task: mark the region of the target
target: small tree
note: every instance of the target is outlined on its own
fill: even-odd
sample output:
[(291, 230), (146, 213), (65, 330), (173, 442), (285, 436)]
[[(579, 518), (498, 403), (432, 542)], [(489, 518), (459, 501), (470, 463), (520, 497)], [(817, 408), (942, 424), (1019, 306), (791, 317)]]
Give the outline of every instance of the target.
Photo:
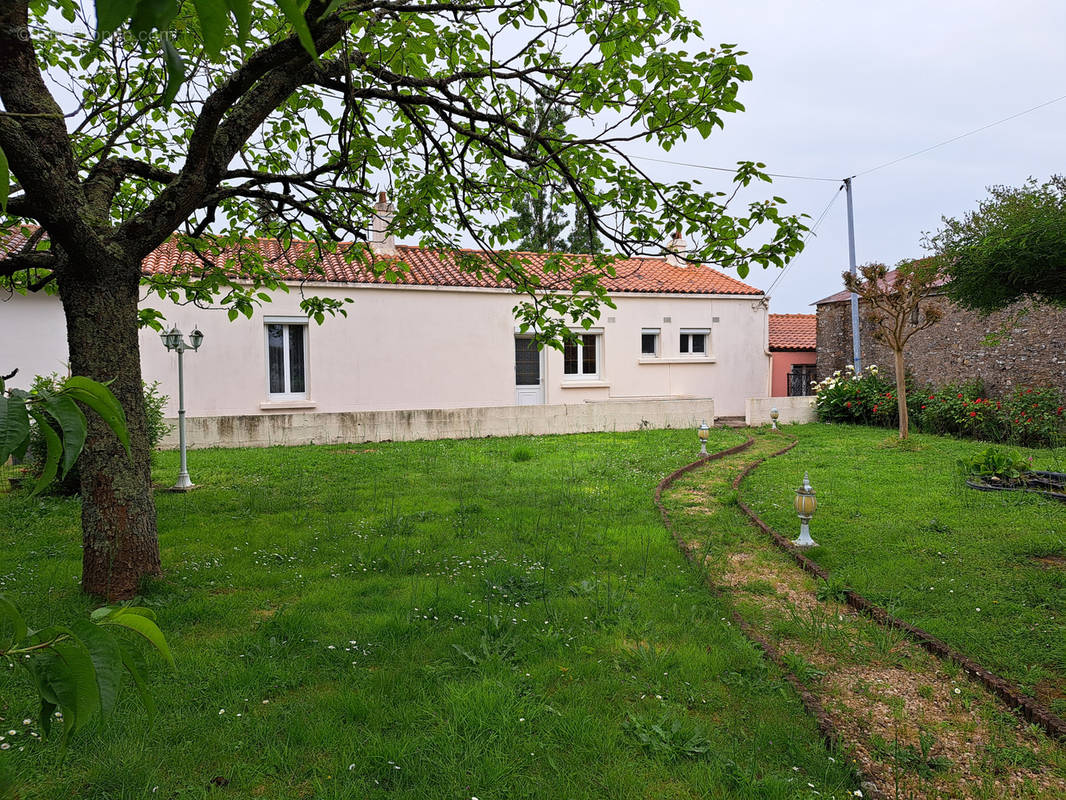
[(928, 242), (941, 261), (949, 297), (961, 306), (986, 313), (1002, 309), (1026, 296), (1053, 304), (1066, 305), (1066, 176), (1053, 176), (1048, 182), (1039, 185), (1032, 179), (1020, 187), (993, 186), (989, 188), (990, 197), (961, 219), (943, 218), (943, 228)]
[(862, 266), (855, 277), (849, 272), (843, 273), (844, 284), (848, 290), (856, 293), (867, 305), (866, 319), (874, 326), (874, 338), (893, 350), (899, 422), (899, 438), (904, 439), (910, 434), (906, 395), (904, 349), (910, 338), (919, 331), (929, 327), (941, 319), (942, 311), (940, 305), (928, 299), (942, 283), (933, 258), (900, 263), (890, 275), (884, 264), (873, 263)]

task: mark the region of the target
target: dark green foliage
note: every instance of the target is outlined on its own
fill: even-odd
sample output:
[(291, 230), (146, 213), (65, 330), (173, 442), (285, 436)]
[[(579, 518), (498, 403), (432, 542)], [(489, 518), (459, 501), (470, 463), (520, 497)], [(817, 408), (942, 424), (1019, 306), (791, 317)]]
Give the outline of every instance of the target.
[(986, 313), (1001, 309), (1027, 296), (1050, 303), (1066, 305), (1066, 177), (1054, 176), (1042, 185), (1031, 179), (1020, 187), (994, 186), (989, 188), (990, 197), (961, 219), (945, 218), (942, 229), (930, 240), (944, 272), (949, 278), (948, 295), (960, 305)]
[[(165, 421), (164, 410), (168, 397), (159, 391), (159, 384), (157, 380), (151, 384), (144, 383), (144, 398), (148, 424), (149, 445), (155, 449), (172, 427)], [(40, 480), (47, 464), (47, 437), (50, 429), (34, 423), (31, 427), (27, 453), (28, 463), (35, 477)], [(73, 496), (80, 491), (80, 472), (76, 463), (72, 461), (68, 467), (64, 462), (65, 471), (46, 484), (43, 490), (62, 496)], [(60, 394), (65, 379), (56, 372), (46, 376), (35, 376), (31, 392), (40, 396)], [(73, 448), (70, 441), (64, 441), (65, 453), (77, 453), (80, 449), (80, 444)]]
[[(1002, 399), (988, 397), (979, 381), (936, 388), (910, 387), (907, 402), (911, 420), (920, 432), (952, 435), (1020, 446), (1056, 446), (1066, 442), (1066, 400), (1056, 388), (1018, 387)], [(874, 366), (856, 375), (850, 368), (819, 383), (816, 388), (816, 406), (820, 421), (893, 427), (898, 423), (895, 389)]]
[(632, 737), (652, 756), (665, 761), (671, 761), (683, 758), (696, 759), (705, 757), (713, 745), (704, 730), (682, 718), (667, 714), (661, 715), (654, 719), (629, 713), (622, 727)]
[(993, 446), (958, 461), (960, 469), (965, 476), (991, 477), (1003, 480), (1017, 479), (1030, 470), (1032, 457), (1026, 458), (1016, 451), (1007, 451)]

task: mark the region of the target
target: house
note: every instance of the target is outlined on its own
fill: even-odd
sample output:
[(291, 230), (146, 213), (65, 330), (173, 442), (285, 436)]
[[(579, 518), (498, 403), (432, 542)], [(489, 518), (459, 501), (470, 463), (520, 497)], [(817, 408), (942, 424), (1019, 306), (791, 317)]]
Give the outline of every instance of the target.
[[(991, 396), (1001, 396), (1020, 386), (1048, 386), (1066, 392), (1066, 309), (1021, 303), (986, 316), (955, 306), (939, 291), (930, 300), (939, 304), (943, 311), (942, 319), (930, 327), (915, 334), (907, 344), (905, 355), (907, 369), (919, 384), (943, 385), (980, 379)], [(817, 301), (817, 348), (816, 371), (819, 380), (852, 362), (852, 341), (849, 292), (842, 291)], [(890, 349), (874, 340), (874, 328), (865, 318), (864, 302), (860, 300), (860, 340), (863, 365), (892, 365), (893, 359)], [(890, 281), (894, 279), (894, 270), (885, 277)]]
[(816, 358), (816, 314), (769, 314), (769, 348), (771, 355), (771, 397), (805, 396), (812, 393), (811, 384), (814, 379)]
[[(459, 268), (454, 254), (396, 244), (383, 228), (375, 224), (371, 246), (377, 259), (398, 259), (409, 267), (396, 284), (337, 253), (321, 257), (321, 274), (301, 285), (302, 292), (349, 301), (348, 314), (316, 326), (299, 308), (300, 291), (273, 293), (273, 301), (256, 308), (251, 318), (229, 321), (225, 310), (174, 304), (154, 296), (143, 301), (187, 334), (195, 327), (205, 334), (201, 349), (184, 355), (185, 397), (192, 445), (402, 438), (698, 425), (701, 419), (743, 415), (746, 397), (765, 396), (769, 377), (763, 292), (708, 267), (689, 265), (677, 258), (630, 258), (615, 263), (616, 276), (604, 280), (616, 308), (603, 308), (599, 321), (562, 350), (534, 348), (529, 334), (521, 331), (513, 309), (520, 299), (509, 287)], [(19, 344), (1, 360), (28, 376), (65, 371), (66, 349), (63, 316), (56, 297), (15, 295), (0, 307), (0, 341)], [(170, 399), (166, 414), (177, 414), (177, 356), (163, 348), (156, 332), (144, 329), (140, 344), (144, 380), (157, 381)], [(167, 243), (144, 260), (145, 273), (166, 273), (192, 265), (194, 256)], [(255, 244), (274, 267), (283, 266), (290, 255), (278, 242), (260, 241)], [(543, 275), (544, 254), (527, 254), (530, 269)], [(467, 257), (486, 258), (484, 253), (465, 251)]]

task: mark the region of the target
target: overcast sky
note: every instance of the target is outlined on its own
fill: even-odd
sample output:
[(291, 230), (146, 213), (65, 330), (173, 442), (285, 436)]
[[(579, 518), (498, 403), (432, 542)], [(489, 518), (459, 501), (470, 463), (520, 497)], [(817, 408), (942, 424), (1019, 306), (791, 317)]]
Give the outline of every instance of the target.
[[(892, 2), (753, 0), (681, 0), (686, 13), (701, 20), (707, 44), (736, 43), (749, 53), (744, 60), (754, 71), (754, 80), (745, 85), (740, 96), (748, 111), (726, 118), (726, 127), (707, 140), (691, 140), (665, 154), (631, 145), (630, 153), (704, 165), (729, 166), (741, 159), (764, 160), (769, 171), (836, 178), (850, 176), (1066, 94), (1066, 4), (1060, 0), (896, 0)], [(922, 231), (935, 231), (943, 215), (957, 216), (975, 207), (989, 184), (1019, 184), (1031, 175), (1041, 180), (1066, 170), (1066, 99), (853, 181), (858, 264), (876, 260), (891, 265), (904, 258), (922, 255)], [(811, 303), (840, 289), (840, 272), (848, 267), (845, 193), (841, 193), (808, 245), (770, 294), (772, 313), (812, 313)], [(776, 179), (771, 191), (788, 199), (790, 207), (816, 218), (838, 190), (835, 183)], [(723, 179), (715, 173), (642, 161), (650, 174), (663, 181), (700, 176), (712, 186)], [(781, 271), (756, 267), (746, 281), (765, 290)]]

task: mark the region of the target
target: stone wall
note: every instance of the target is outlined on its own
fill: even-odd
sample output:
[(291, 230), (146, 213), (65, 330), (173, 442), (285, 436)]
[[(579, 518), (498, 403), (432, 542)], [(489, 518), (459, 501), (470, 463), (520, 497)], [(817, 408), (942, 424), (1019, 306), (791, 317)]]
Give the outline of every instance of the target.
[[(619, 400), (579, 404), (317, 413), (268, 414), (186, 418), (187, 447), (253, 447), (467, 438), (498, 436), (558, 434), (604, 431), (630, 431), (645, 428), (690, 428), (694, 431), (703, 420), (714, 424), (714, 401), (708, 398), (669, 400)], [(162, 449), (173, 449), (179, 445), (175, 419), (167, 419), (175, 426), (161, 444)]]
[[(1018, 305), (985, 317), (947, 303), (943, 319), (930, 328), (916, 334), (906, 346), (905, 359), (909, 371), (920, 384), (944, 384), (981, 378), (989, 395), (1001, 396), (1018, 386), (1050, 386), (1066, 392), (1066, 310), (1043, 306), (1029, 307), (1028, 313), (1018, 314), (1027, 307)], [(819, 305), (817, 309), (817, 375), (820, 380), (851, 362), (850, 304), (846, 301)], [(891, 371), (893, 362), (891, 351), (873, 339), (873, 327), (865, 318), (863, 306), (860, 302), (860, 331), (863, 365), (876, 364)], [(1004, 329), (1012, 319), (1016, 321), (1012, 329)]]
[(814, 401), (814, 396), (797, 396), (791, 397), (749, 398), (746, 402), (746, 412), (745, 421), (748, 426), (770, 425), (771, 421), (769, 416), (771, 408), (777, 408), (779, 413), (778, 425), (794, 423), (800, 424), (817, 421), (817, 412), (813, 405)]

